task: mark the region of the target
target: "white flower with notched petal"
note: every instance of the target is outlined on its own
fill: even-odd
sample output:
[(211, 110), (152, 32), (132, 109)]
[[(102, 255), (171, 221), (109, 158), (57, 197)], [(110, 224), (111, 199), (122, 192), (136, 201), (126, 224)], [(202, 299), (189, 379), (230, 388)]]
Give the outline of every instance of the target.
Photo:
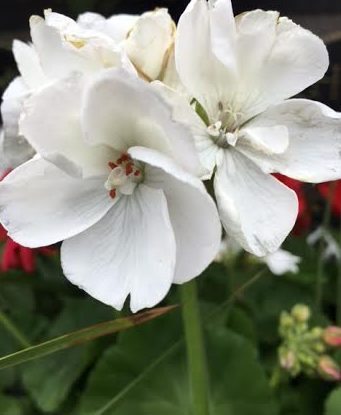
[(328, 54), (322, 41), (316, 36), (273, 11), (254, 10), (234, 18), (230, 0), (192, 0), (181, 17), (178, 25), (175, 49), (176, 66), (182, 82), (194, 99), (200, 118), (177, 96), (169, 90), (164, 92), (167, 99), (176, 105), (175, 117), (189, 123), (195, 136), (197, 148), (203, 165), (215, 174), (214, 187), (221, 219), (228, 235), (234, 237), (245, 249), (261, 257), (277, 250), (294, 225), (297, 214), (297, 199), (295, 193), (269, 174), (276, 172), (304, 181), (315, 182), (332, 180), (341, 177), (341, 115), (319, 103), (302, 99), (286, 99), (305, 89), (323, 76), (328, 66)]
[(172, 283), (183, 283), (199, 275), (214, 258), (219, 248), (221, 232), (219, 220), (215, 205), (200, 180), (187, 172), (197, 172), (199, 162), (188, 129), (173, 121), (171, 110), (150, 85), (122, 70), (112, 69), (103, 72), (90, 81), (75, 75), (43, 89), (28, 100), (21, 124), (22, 131), (40, 155), (17, 168), (0, 184), (0, 219), (12, 238), (24, 246), (33, 247), (49, 245), (64, 239), (61, 251), (62, 266), (68, 279), (99, 300), (120, 310), (129, 294), (131, 308), (134, 312), (142, 308), (153, 306), (163, 299)]
[(13, 44), (13, 53), (21, 76), (14, 79), (3, 94), (1, 109), (4, 126), (3, 152), (8, 165), (13, 168), (30, 158), (35, 153), (18, 129), (18, 123), (25, 100), (32, 94), (44, 86), (68, 75), (74, 71), (89, 75), (107, 67), (123, 67), (135, 71), (132, 65), (114, 41), (108, 36), (102, 33), (82, 28), (73, 20), (65, 16), (46, 10), (44, 19), (38, 16), (32, 16), (30, 22), (32, 45), (15, 40)]

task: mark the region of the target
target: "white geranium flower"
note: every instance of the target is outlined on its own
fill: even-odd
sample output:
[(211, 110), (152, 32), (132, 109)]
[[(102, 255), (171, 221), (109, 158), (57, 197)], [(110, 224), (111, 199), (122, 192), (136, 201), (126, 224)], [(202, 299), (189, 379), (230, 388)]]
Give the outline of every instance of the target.
[(183, 283), (199, 275), (214, 258), (219, 248), (221, 232), (219, 220), (215, 205), (200, 180), (189, 174), (188, 170), (195, 172), (199, 163), (188, 129), (173, 121), (170, 108), (154, 91), (151, 85), (121, 69), (104, 70), (90, 80), (76, 75), (56, 82), (38, 92), (27, 101), (20, 127), (23, 133), (38, 152), (38, 156), (17, 168), (0, 184), (0, 219), (12, 238), (24, 246), (33, 247), (49, 245), (64, 240), (61, 251), (62, 267), (67, 278), (97, 299), (120, 310), (129, 294), (132, 311), (153, 306), (163, 299), (172, 283)]
[(299, 273), (299, 263), (301, 262), (301, 258), (283, 249), (279, 249), (273, 253), (269, 254), (262, 258), (259, 259), (266, 264), (271, 272), (276, 275), (282, 275), (289, 272), (292, 273)]
[(18, 130), (18, 121), (22, 111), (23, 104), (27, 98), (45, 85), (67, 76), (75, 71), (85, 74), (92, 74), (104, 68), (113, 67), (124, 67), (134, 71), (133, 67), (117, 45), (110, 37), (102, 33), (82, 28), (73, 20), (63, 15), (46, 10), (44, 19), (38, 16), (32, 16), (30, 22), (32, 45), (15, 40), (13, 44), (13, 52), (20, 73), (19, 77), (15, 78), (5, 91), (1, 108), (4, 125), (4, 137), (3, 146), (4, 156), (9, 166), (14, 167), (31, 158), (34, 153), (32, 148)]
[(78, 22), (81, 26), (103, 32), (114, 40), (123, 47), (131, 61), (141, 76), (146, 80), (150, 81), (158, 79), (162, 81), (165, 75), (170, 79), (172, 69), (172, 76), (175, 77), (175, 68), (168, 67), (169, 59), (172, 53), (173, 49), (176, 27), (174, 22), (168, 12), (164, 7), (153, 11), (146, 12), (139, 16), (120, 14), (122, 15), (115, 15), (107, 19), (98, 14), (92, 13), (85, 13), (79, 16)]
[(341, 115), (320, 103), (303, 99), (288, 99), (322, 78), (328, 67), (328, 54), (323, 42), (316, 36), (274, 11), (255, 10), (241, 15), (234, 19), (230, 0), (192, 0), (181, 17), (178, 25), (175, 50), (176, 65), (181, 81), (196, 100), (202, 118), (187, 109), (181, 99), (167, 90), (167, 98), (177, 105), (176, 116), (191, 124), (202, 164), (214, 174), (214, 187), (221, 219), (228, 235), (232, 236), (248, 251), (260, 257), (277, 250), (294, 225), (297, 214), (297, 199), (295, 193), (268, 173), (278, 172), (301, 181), (318, 182), (333, 180), (341, 177)]
[[(265, 264), (271, 272), (275, 275), (282, 275), (289, 272), (294, 273), (298, 273), (299, 269), (299, 263), (301, 262), (301, 258), (292, 254), (288, 251), (284, 250), (280, 248), (276, 251), (263, 257), (258, 257), (251, 255), (249, 255), (251, 259), (257, 262), (261, 262)], [(237, 240), (227, 237), (222, 239), (218, 253), (215, 259), (216, 262), (222, 262), (226, 259), (232, 258), (239, 254), (242, 250), (242, 247), (235, 241)]]

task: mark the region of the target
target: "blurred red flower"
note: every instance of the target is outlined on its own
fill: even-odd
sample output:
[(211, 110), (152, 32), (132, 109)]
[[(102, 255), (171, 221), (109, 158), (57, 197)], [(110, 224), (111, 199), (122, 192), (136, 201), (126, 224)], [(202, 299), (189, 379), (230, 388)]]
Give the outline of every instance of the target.
[(50, 255), (54, 253), (55, 249), (52, 247), (44, 247), (33, 249), (22, 246), (14, 241), (7, 235), (7, 231), (0, 225), (0, 241), (5, 243), (4, 244), (2, 255), (0, 258), (0, 267), (1, 271), (6, 272), (12, 269), (20, 269), (27, 273), (31, 273), (35, 271), (36, 267), (36, 254)]
[(273, 175), (284, 184), (293, 190), (294, 190), (297, 195), (299, 204), (298, 216), (296, 222), (293, 232), (294, 234), (298, 235), (310, 228), (311, 222), (311, 214), (306, 197), (304, 189), (304, 183), (294, 179), (285, 176), (280, 174)]

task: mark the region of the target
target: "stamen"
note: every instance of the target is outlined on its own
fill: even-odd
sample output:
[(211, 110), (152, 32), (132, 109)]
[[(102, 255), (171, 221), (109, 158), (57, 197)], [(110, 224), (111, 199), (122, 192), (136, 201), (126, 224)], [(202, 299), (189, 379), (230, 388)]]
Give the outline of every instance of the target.
[(133, 163), (127, 163), (125, 169), (126, 176), (128, 176), (133, 173)]
[(113, 170), (113, 169), (117, 167), (117, 166), (118, 165), (113, 162), (109, 162), (108, 164), (109, 168)]
[(125, 153), (126, 154), (124, 154), (117, 160), (117, 164), (122, 164), (122, 163), (127, 161), (131, 159), (129, 155)]
[(108, 162), (108, 166), (110, 167), (111, 171), (106, 182), (105, 181), (104, 187), (108, 190), (110, 197), (114, 199), (118, 195), (131, 195), (136, 187), (143, 179), (142, 174), (141, 168), (141, 163), (132, 159), (129, 154), (123, 153), (117, 160)]

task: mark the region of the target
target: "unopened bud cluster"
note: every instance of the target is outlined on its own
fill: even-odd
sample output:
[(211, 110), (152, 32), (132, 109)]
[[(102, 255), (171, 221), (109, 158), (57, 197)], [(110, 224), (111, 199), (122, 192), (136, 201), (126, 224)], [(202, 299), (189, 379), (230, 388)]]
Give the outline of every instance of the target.
[(293, 377), (303, 374), (312, 377), (319, 377), (326, 380), (335, 381), (341, 380), (341, 369), (337, 363), (328, 353), (328, 346), (334, 346), (341, 345), (341, 329), (336, 327), (331, 327), (324, 329), (317, 327), (309, 327), (309, 321), (311, 314), (309, 307), (299, 304), (293, 307), (290, 312), (283, 311), (280, 318), (279, 332), (282, 342), (279, 348), (279, 362), (281, 367)]

